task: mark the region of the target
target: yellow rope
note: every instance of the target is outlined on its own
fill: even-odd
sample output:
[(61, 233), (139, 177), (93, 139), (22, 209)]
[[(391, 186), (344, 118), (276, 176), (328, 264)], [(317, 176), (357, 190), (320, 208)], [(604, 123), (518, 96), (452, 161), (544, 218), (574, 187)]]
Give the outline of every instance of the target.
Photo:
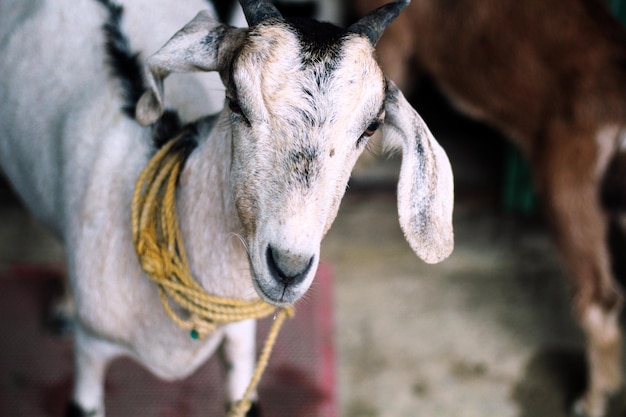
[[(218, 326), (243, 320), (264, 318), (276, 312), (276, 308), (260, 299), (250, 300), (242, 300), (216, 296), (208, 294), (198, 282), (192, 277), (178, 222), (176, 207), (176, 186), (181, 169), (191, 149), (184, 134), (166, 143), (147, 164), (137, 181), (132, 202), (132, 229), (135, 248), (142, 268), (153, 281), (157, 284), (164, 309), (173, 321), (182, 328), (190, 330), (192, 338), (202, 338), (212, 331)], [(279, 331), (286, 317), (292, 316), (294, 312), (292, 307), (281, 308), (275, 317), (257, 364), (255, 372), (242, 400), (234, 404), (229, 412), (228, 417), (243, 417), (251, 405), (249, 397), (256, 388), (267, 365), (269, 357)], [(172, 309), (171, 300), (188, 312), (188, 318), (183, 318)]]

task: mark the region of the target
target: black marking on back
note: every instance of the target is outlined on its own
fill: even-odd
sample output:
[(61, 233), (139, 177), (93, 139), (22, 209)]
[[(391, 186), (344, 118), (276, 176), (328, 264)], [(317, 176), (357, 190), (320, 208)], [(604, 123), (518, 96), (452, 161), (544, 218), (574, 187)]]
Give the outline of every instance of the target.
[[(139, 52), (135, 52), (131, 49), (129, 40), (122, 30), (121, 24), (124, 12), (123, 7), (111, 0), (96, 0), (108, 10), (108, 18), (102, 28), (105, 34), (105, 46), (108, 57), (107, 62), (111, 70), (111, 75), (119, 81), (122, 89), (123, 102), (122, 109), (125, 115), (134, 120), (135, 116), (136, 105), (146, 88), (143, 78), (142, 69), (142, 63), (139, 57)], [(160, 148), (183, 130), (183, 124), (177, 112), (173, 110), (165, 110), (164, 114), (152, 127), (153, 144), (156, 148)]]
[(218, 118), (218, 114), (213, 114), (201, 118), (186, 124), (180, 128), (178, 132), (173, 133), (172, 135), (167, 137), (163, 144), (174, 137), (178, 137), (181, 139), (171, 148), (173, 152), (179, 152), (180, 151), (183, 156), (183, 163), (191, 153), (198, 145), (198, 139), (203, 133), (213, 129)]
[(177, 112), (173, 110), (165, 110), (162, 116), (159, 120), (153, 127), (153, 134), (152, 132), (154, 146), (159, 149), (180, 132), (183, 127), (183, 125)]
[[(184, 164), (191, 153), (197, 146), (198, 127), (200, 127), (195, 123), (191, 123), (186, 126), (180, 134), (181, 138), (171, 149), (172, 152), (181, 152), (182, 164)], [(179, 173), (179, 176), (182, 171), (182, 169)]]
[(123, 7), (120, 5), (110, 0), (96, 0), (106, 7), (109, 15), (107, 20), (103, 27), (105, 35), (105, 45), (108, 56), (108, 63), (111, 69), (112, 75), (118, 79), (121, 85), (123, 97), (125, 102), (122, 109), (127, 116), (134, 119), (136, 104), (143, 93), (145, 89), (142, 73), (142, 67), (138, 53), (132, 51), (128, 39), (122, 30), (121, 23), (123, 16)]

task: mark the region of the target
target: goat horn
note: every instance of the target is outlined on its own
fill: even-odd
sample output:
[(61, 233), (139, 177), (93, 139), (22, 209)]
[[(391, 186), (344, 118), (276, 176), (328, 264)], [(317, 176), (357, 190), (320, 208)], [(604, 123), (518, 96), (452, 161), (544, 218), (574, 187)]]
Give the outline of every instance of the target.
[(247, 22), (249, 26), (254, 26), (268, 19), (273, 18), (282, 19), (282, 16), (278, 9), (272, 4), (263, 0), (240, 0), (240, 3), (244, 12)]
[(349, 32), (360, 34), (366, 36), (370, 41), (372, 45), (376, 45), (378, 41), (387, 27), (411, 1), (409, 0), (399, 0), (392, 3), (386, 4), (376, 9), (363, 17), (348, 28)]

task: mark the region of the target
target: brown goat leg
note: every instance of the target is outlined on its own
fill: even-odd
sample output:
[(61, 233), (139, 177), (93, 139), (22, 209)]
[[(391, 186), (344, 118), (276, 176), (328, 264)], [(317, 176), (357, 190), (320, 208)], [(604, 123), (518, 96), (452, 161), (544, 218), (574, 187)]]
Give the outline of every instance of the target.
[(589, 371), (588, 385), (583, 397), (574, 405), (574, 416), (601, 417), (605, 415), (608, 397), (622, 385), (621, 365), (621, 334), (618, 319), (622, 306), (623, 295), (611, 272), (607, 240), (608, 218), (602, 207), (598, 193), (598, 183), (604, 170), (606, 162), (599, 160), (600, 151), (594, 133), (585, 135), (580, 129), (562, 129), (556, 128), (547, 139), (541, 154), (533, 161), (538, 184), (541, 191), (558, 250), (568, 273), (574, 302), (575, 314), (587, 339), (586, 349)]

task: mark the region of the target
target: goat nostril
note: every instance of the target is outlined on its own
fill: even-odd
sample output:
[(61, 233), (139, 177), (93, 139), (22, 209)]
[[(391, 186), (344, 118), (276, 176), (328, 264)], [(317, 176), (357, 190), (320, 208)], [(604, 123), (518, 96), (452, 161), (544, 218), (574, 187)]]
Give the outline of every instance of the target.
[(283, 284), (288, 285), (297, 284), (305, 278), (313, 265), (314, 256), (304, 256), (284, 251), (279, 250), (268, 245), (266, 252), (266, 259), (269, 270), (272, 275)]

